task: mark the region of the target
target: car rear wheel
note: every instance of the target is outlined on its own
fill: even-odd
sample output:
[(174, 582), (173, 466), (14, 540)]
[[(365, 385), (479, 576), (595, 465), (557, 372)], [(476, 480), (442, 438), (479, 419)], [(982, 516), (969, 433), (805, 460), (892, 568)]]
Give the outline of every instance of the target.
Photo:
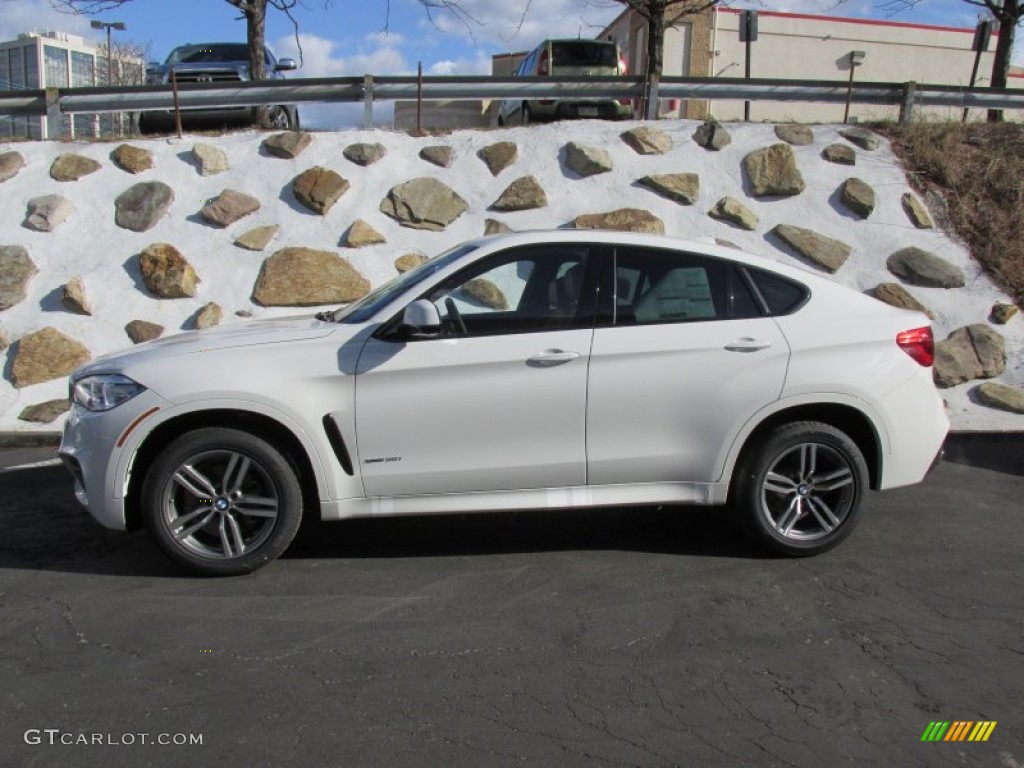
[(204, 575), (237, 575), (252, 572), (277, 558), (288, 547), (297, 532), (302, 516), (302, 495), (296, 471), (287, 458), (267, 441), (248, 432), (225, 428), (208, 428), (186, 433), (171, 443), (156, 459), (147, 474), (142, 493), (144, 522), (163, 551), (173, 560), (192, 572)]
[(867, 485), (868, 470), (861, 451), (845, 433), (827, 424), (816, 422), (797, 422), (778, 427), (743, 461), (737, 483), (737, 496), (754, 537), (776, 552), (792, 556), (808, 556), (827, 551), (848, 537), (858, 522)]

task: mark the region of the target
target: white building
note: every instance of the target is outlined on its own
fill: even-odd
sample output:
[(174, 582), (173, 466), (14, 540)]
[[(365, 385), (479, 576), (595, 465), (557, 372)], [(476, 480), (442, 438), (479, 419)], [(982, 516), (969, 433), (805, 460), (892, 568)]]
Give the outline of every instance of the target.
[[(111, 73), (107, 72), (107, 52), (105, 47), (97, 48), (78, 35), (49, 31), (20, 34), (16, 40), (0, 42), (0, 90), (32, 90), (48, 88), (90, 87), (99, 85), (141, 83), (144, 76), (144, 62), (140, 59), (123, 59), (115, 56), (111, 61)], [(38, 117), (0, 117), (0, 138), (29, 138), (36, 139), (90, 137), (123, 132), (128, 117), (123, 115), (74, 115), (51, 121)]]

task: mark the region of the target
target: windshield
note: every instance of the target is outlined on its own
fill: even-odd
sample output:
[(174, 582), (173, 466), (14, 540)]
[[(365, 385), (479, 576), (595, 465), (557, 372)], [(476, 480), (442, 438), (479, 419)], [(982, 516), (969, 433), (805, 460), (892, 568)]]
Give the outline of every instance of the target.
[(181, 46), (173, 50), (169, 56), (166, 63), (170, 65), (182, 63), (221, 62), (245, 62), (249, 60), (248, 45), (243, 43), (231, 44), (205, 44)]
[(427, 261), (415, 268), (400, 275), (356, 302), (336, 311), (329, 316), (330, 321), (350, 324), (362, 323), (369, 319), (397, 296), (430, 277), (478, 247), (475, 243), (460, 245)]

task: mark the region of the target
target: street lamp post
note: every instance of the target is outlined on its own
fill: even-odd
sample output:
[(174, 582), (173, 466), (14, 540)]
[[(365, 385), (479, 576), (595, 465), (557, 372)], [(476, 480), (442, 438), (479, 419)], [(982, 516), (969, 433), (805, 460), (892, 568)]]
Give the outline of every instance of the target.
[(91, 20), (91, 27), (94, 29), (105, 29), (107, 40), (107, 84), (108, 86), (113, 84), (111, 29), (115, 29), (121, 31), (126, 31), (127, 27), (124, 22), (104, 22), (97, 20)]

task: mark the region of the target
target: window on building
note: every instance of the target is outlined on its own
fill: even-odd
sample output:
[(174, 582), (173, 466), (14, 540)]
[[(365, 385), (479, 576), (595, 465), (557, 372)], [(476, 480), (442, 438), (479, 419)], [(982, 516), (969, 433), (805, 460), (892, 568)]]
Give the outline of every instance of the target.
[(68, 57), (66, 49), (46, 45), (44, 49), (45, 87), (69, 87)]

